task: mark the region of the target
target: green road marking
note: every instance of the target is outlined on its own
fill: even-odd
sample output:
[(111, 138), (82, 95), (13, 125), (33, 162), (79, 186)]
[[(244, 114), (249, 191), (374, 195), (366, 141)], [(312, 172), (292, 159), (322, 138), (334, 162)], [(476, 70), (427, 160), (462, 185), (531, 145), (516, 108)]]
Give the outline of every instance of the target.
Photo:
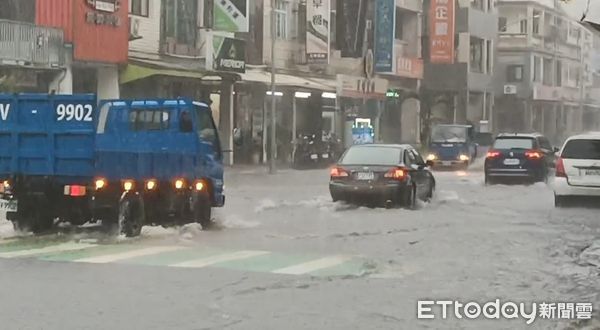
[(88, 249), (47, 254), (39, 258), (40, 260), (49, 261), (73, 261), (86, 258), (94, 257), (123, 252), (139, 248), (143, 248), (142, 246), (124, 245), (100, 245)]
[(121, 261), (118, 263), (156, 266), (167, 266), (192, 260), (218, 255), (224, 253), (224, 251), (219, 249), (203, 247), (190, 247), (192, 248), (181, 250), (161, 253), (153, 255), (138, 257), (133, 258)]
[(370, 270), (365, 267), (364, 260), (357, 258), (353, 258), (339, 265), (323, 269), (309, 273), (310, 275), (319, 277), (336, 276), (359, 276)]
[(23, 250), (37, 249), (68, 242), (68, 238), (59, 238), (57, 237), (52, 239), (32, 239), (18, 240), (8, 243), (0, 245), (0, 253), (9, 252), (13, 252)]
[(237, 270), (243, 271), (262, 272), (271, 272), (277, 269), (283, 268), (302, 263), (315, 259), (314, 256), (284, 255), (280, 254), (268, 254), (244, 259), (219, 263), (212, 266), (216, 267)]

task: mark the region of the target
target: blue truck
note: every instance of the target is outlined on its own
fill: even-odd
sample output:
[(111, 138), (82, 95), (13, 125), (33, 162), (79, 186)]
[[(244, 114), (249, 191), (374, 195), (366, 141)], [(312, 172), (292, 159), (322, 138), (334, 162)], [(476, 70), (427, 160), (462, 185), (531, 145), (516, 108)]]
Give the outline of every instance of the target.
[(204, 227), (211, 226), (211, 208), (224, 206), (223, 157), (218, 134), (209, 106), (187, 99), (161, 100), (111, 100), (98, 103), (94, 95), (0, 94), (0, 207), (18, 230), (30, 230), (36, 233), (47, 231), (59, 220), (76, 225), (99, 221), (105, 224), (118, 225), (119, 231), (130, 237), (139, 235), (144, 224), (164, 225), (197, 222)]
[(453, 125), (438, 125), (433, 127), (430, 138), (428, 160), (433, 162), (435, 168), (452, 168), (467, 169), (477, 156), (478, 152), (478, 144), (474, 141), (475, 135), (473, 126), (469, 125)]

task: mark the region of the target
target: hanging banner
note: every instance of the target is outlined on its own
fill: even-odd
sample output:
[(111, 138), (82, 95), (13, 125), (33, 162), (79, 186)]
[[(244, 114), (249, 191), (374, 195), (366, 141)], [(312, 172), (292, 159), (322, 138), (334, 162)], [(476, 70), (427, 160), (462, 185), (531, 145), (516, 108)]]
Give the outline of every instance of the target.
[(214, 16), (213, 29), (217, 31), (238, 32), (249, 32), (249, 0), (213, 0), (213, 14)]
[(330, 39), (330, 0), (307, 0), (306, 4), (307, 8), (306, 50), (308, 62), (311, 63), (329, 63)]
[(338, 32), (336, 39), (337, 45), (341, 52), (341, 57), (359, 58), (363, 57), (364, 32), (366, 28), (366, 24), (367, 0), (341, 0), (337, 2), (336, 12), (337, 11), (336, 31)]
[(454, 63), (455, 44), (455, 1), (443, 0), (431, 0), (431, 4), (429, 14), (431, 24), (430, 25), (430, 63), (446, 64), (450, 64)]
[(376, 7), (375, 34), (375, 72), (393, 72), (394, 60), (395, 17), (395, 0), (376, 0)]

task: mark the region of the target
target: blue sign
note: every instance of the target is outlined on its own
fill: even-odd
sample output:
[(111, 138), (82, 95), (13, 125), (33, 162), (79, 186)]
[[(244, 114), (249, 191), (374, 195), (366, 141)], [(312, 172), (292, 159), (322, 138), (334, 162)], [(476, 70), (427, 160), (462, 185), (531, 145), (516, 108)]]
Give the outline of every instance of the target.
[(376, 0), (375, 37), (375, 72), (393, 72), (395, 27), (395, 0)]

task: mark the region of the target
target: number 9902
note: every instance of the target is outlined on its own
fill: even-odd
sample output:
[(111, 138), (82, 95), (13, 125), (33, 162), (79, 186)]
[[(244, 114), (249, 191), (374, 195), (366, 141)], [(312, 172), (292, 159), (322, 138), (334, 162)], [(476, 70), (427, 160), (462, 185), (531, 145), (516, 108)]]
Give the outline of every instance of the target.
[(93, 109), (92, 105), (86, 104), (85, 105), (79, 104), (59, 104), (56, 109), (57, 121), (78, 121), (89, 122), (93, 121), (92, 113)]

